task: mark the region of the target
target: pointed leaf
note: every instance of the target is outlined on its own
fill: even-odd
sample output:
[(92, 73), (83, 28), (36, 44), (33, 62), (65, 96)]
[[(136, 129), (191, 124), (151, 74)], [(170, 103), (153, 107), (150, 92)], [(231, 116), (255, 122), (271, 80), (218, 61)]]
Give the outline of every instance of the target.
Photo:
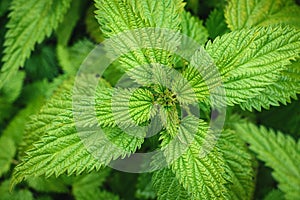
[[(165, 151), (166, 158), (168, 163), (171, 163), (171, 169), (179, 181), (188, 192), (195, 199), (211, 199), (213, 198), (224, 199), (228, 192), (224, 185), (226, 183), (224, 178), (226, 165), (223, 159), (222, 155), (217, 147), (213, 147), (211, 142), (212, 132), (208, 130), (208, 125), (204, 122), (194, 117), (187, 117), (182, 120), (177, 139), (173, 139)], [(177, 157), (177, 160), (173, 159)]]
[[(239, 104), (259, 95), (270, 86), (282, 78), (282, 71), (287, 70), (287, 66), (291, 64), (291, 60), (294, 60), (299, 57), (300, 49), (300, 32), (288, 27), (283, 28), (277, 27), (259, 28), (247, 29), (236, 31), (226, 34), (221, 37), (216, 39), (213, 43), (208, 43), (206, 49), (213, 59), (218, 68), (220, 74), (226, 91), (227, 104), (230, 105)], [(254, 106), (258, 102), (254, 102)]]
[(225, 14), (226, 20), (230, 29), (233, 30), (257, 26), (262, 26), (279, 25), (281, 24), (293, 26), (298, 29), (300, 29), (300, 21), (299, 17), (300, 7), (292, 0), (234, 0), (230, 0), (225, 10)]
[(265, 162), (267, 166), (271, 167), (274, 170), (272, 174), (275, 179), (279, 182), (279, 189), (283, 191), (287, 199), (297, 199), (300, 195), (299, 189), (300, 185), (300, 141), (296, 142), (293, 138), (280, 132), (276, 132), (272, 130), (269, 130), (262, 126), (260, 127), (248, 122), (243, 122), (234, 124), (236, 130), (244, 141), (250, 144), (250, 149), (257, 154), (259, 159)]
[(0, 88), (2, 88), (4, 83), (8, 81), (17, 71), (19, 67), (24, 65), (26, 59), (30, 56), (31, 52), (34, 48), (35, 44), (40, 43), (44, 40), (45, 37), (49, 37), (53, 30), (57, 28), (58, 25), (62, 20), (70, 4), (71, 0), (63, 0), (59, 1), (55, 0), (44, 1), (34, 0), (14, 0), (11, 5), (12, 11), (10, 14), (10, 19), (7, 26), (9, 30), (6, 32), (4, 47), (5, 45), (4, 56), (2, 60), (4, 64), (1, 69), (0, 80)]
[[(66, 172), (69, 174), (79, 174), (85, 171), (89, 172), (95, 169), (99, 170), (101, 166), (107, 165), (112, 160), (129, 155), (137, 149), (143, 142), (143, 137), (135, 137), (138, 135), (129, 135), (118, 128), (102, 129), (95, 124), (93, 119), (89, 119), (89, 116), (85, 116), (75, 126), (73, 114), (79, 110), (73, 110), (72, 93), (73, 82), (72, 79), (65, 82), (52, 98), (42, 109), (38, 115), (32, 119), (30, 127), (28, 131), (35, 135), (31, 148), (27, 151), (27, 155), (23, 158), (21, 163), (15, 168), (12, 183), (15, 184), (31, 176), (39, 176), (44, 175), (48, 177), (54, 174), (57, 176)], [(84, 102), (79, 102), (83, 110), (91, 108)], [(87, 76), (85, 83), (96, 76)], [(99, 87), (105, 87), (106, 83), (102, 80)], [(140, 136), (144, 133), (140, 130), (136, 130)], [(87, 88), (80, 88), (87, 92)]]

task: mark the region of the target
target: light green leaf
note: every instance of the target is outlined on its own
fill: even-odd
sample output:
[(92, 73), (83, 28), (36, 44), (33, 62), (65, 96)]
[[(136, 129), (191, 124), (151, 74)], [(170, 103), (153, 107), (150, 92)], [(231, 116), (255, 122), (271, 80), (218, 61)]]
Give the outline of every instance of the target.
[(130, 95), (129, 104), (129, 110), (130, 114), (134, 121), (138, 123), (139, 124), (149, 121), (151, 117), (153, 117), (156, 112), (156, 110), (154, 106), (154, 97), (152, 93), (148, 90), (139, 88), (133, 91), (131, 97)]
[(297, 96), (300, 92), (300, 60), (299, 60), (287, 66), (285, 70), (280, 73), (280, 77), (273, 84), (269, 85), (258, 95), (241, 103), (240, 106), (245, 109), (252, 111), (252, 107), (260, 112), (262, 108), (270, 109), (270, 106), (280, 106), (280, 103), (286, 105), (292, 101), (292, 99), (297, 99)]
[[(85, 116), (81, 121), (77, 121), (75, 126), (73, 114), (81, 110), (73, 110), (72, 92), (73, 80), (71, 79), (63, 83), (59, 90), (55, 94), (36, 116), (31, 119), (30, 125), (27, 130), (31, 135), (32, 144), (27, 147), (27, 151), (21, 163), (15, 167), (12, 184), (17, 184), (25, 178), (44, 175), (47, 177), (54, 175), (58, 176), (66, 172), (69, 174), (79, 174), (83, 172), (89, 172), (95, 169), (99, 170), (101, 166), (107, 165), (112, 160), (129, 155), (142, 145), (143, 141), (143, 137), (138, 137), (128, 134), (117, 128), (102, 129), (95, 124), (93, 119), (88, 118), (91, 116)], [(95, 81), (95, 75), (86, 76), (84, 83), (88, 83), (88, 81)], [(84, 111), (89, 106), (83, 101), (78, 103)], [(99, 87), (107, 85), (103, 80), (99, 80)], [(93, 152), (88, 151), (88, 147), (93, 147)], [(143, 134), (140, 129), (134, 131), (139, 131), (139, 135)], [(82, 85), (84, 91), (89, 90)]]
[(282, 24), (292, 26), (300, 30), (300, 17), (299, 19), (300, 7), (292, 0), (240, 0), (230, 0), (225, 10), (225, 15), (226, 21), (228, 25), (231, 30), (238, 30), (243, 28), (247, 28), (257, 26), (263, 26), (278, 25)]
[(4, 56), (2, 60), (4, 64), (1, 69), (0, 80), (0, 88), (2, 88), (4, 83), (11, 79), (16, 73), (19, 67), (24, 65), (26, 59), (30, 56), (31, 52), (34, 48), (35, 44), (40, 43), (44, 40), (45, 37), (49, 37), (53, 30), (57, 28), (58, 25), (62, 20), (70, 4), (71, 0), (51, 0), (47, 1), (31, 0), (14, 0), (11, 4), (11, 8), (10, 19), (7, 25), (8, 29), (5, 37), (4, 50)]
[(299, 189), (300, 185), (300, 141), (296, 142), (293, 138), (280, 132), (276, 132), (272, 130), (269, 130), (262, 126), (258, 127), (252, 123), (244, 122), (240, 122), (235, 124), (234, 123), (234, 128), (244, 141), (250, 144), (250, 149), (257, 154), (259, 159), (265, 162), (267, 166), (272, 168), (274, 170), (272, 174), (275, 179), (279, 184), (278, 188), (284, 192), (286, 199), (297, 199), (300, 195)]
[(166, 133), (173, 137), (176, 135), (178, 126), (180, 121), (178, 113), (176, 106), (168, 106), (166, 107), (162, 106), (159, 111), (160, 117), (161, 122), (165, 129), (166, 129)]
[[(200, 101), (207, 101), (208, 97), (209, 97), (210, 93), (214, 93), (214, 88), (220, 86), (221, 82), (221, 78), (220, 78), (214, 62), (210, 56), (206, 53), (204, 49), (201, 48), (196, 51), (192, 57), (190, 65), (183, 72), (183, 76), (190, 84), (193, 89), (195, 97), (196, 96), (199, 102)], [(213, 105), (217, 102), (212, 102)], [(223, 94), (218, 94), (221, 95)]]
[[(208, 38), (208, 33), (206, 29), (203, 25), (203, 21), (198, 18), (193, 16), (189, 12), (185, 11), (186, 12), (182, 12), (181, 17), (181, 32), (191, 38), (198, 43), (202, 45), (206, 43)], [(182, 45), (188, 44), (189, 43), (185, 43), (185, 41), (182, 41), (183, 44)]]
[(25, 77), (25, 73), (23, 72), (17, 72), (14, 77), (11, 78), (9, 83), (4, 84), (3, 86), (4, 87), (0, 89), (0, 98), (3, 98), (6, 102), (11, 103), (15, 101), (18, 97), (20, 95), (23, 84), (23, 82)]
[(11, 165), (16, 152), (16, 146), (14, 142), (11, 138), (3, 136), (1, 136), (0, 139), (0, 152), (1, 150), (0, 159), (0, 177), (5, 173), (9, 171)]
[(177, 200), (187, 200), (191, 199), (187, 192), (179, 182), (175, 176), (175, 174), (169, 169), (165, 168), (163, 169), (153, 173), (152, 182), (153, 186), (156, 191), (158, 196), (158, 200), (170, 200), (168, 199)]
[[(258, 27), (250, 30), (246, 29), (240, 31), (236, 31), (226, 34), (221, 37), (216, 39), (213, 43), (209, 42), (206, 47), (207, 52), (210, 54), (218, 68), (226, 93), (227, 104), (230, 105), (239, 104), (245, 102), (249, 99), (254, 98), (262, 93), (269, 86), (272, 91), (277, 90), (270, 87), (280, 80), (284, 71), (289, 69), (287, 66), (291, 64), (291, 60), (294, 60), (299, 57), (300, 49), (300, 32), (294, 29), (287, 27), (283, 28), (279, 27), (270, 27), (266, 28)], [(253, 106), (257, 106), (258, 102), (253, 102)], [(282, 89), (280, 92), (285, 93), (285, 88), (283, 92)]]
[(213, 136), (206, 123), (194, 117), (187, 117), (182, 120), (178, 133), (177, 138), (172, 140), (165, 151), (167, 162), (171, 164), (171, 169), (179, 181), (188, 192), (194, 199), (225, 199), (228, 192), (224, 185), (226, 182), (224, 177), (225, 173), (226, 164), (222, 156), (222, 154), (217, 147), (212, 146)]
[(220, 149), (227, 164), (229, 168), (226, 168), (226, 172), (229, 174), (227, 187), (230, 192), (231, 197), (230, 199), (234, 200), (238, 200), (242, 199), (245, 200), (249, 200), (253, 199), (253, 197), (255, 186), (254, 178), (255, 174), (254, 170), (252, 165), (253, 159), (251, 155), (248, 151), (245, 144), (238, 136), (234, 131), (228, 130), (224, 130), (219, 139), (219, 143)]
[[(107, 45), (106, 47), (111, 54), (122, 52), (122, 56), (119, 58), (120, 66), (124, 70), (132, 69), (138, 66), (147, 67), (148, 64), (157, 63), (170, 66), (171, 59), (172, 60), (170, 52), (176, 50), (176, 48), (180, 43), (180, 38), (179, 34), (167, 35), (163, 33), (165, 29), (170, 29), (176, 31), (180, 31), (180, 15), (183, 10), (183, 4), (181, 0), (164, 0), (160, 1), (144, 0), (146, 1), (128, 0), (123, 1), (119, 0), (108, 1), (102, 0), (96, 0), (96, 6), (98, 10), (96, 12), (96, 17), (101, 27), (103, 34), (112, 40), (112, 44)], [(129, 75), (138, 82), (144, 78), (137, 74), (133, 73)], [(142, 29), (144, 28), (165, 28), (163, 29), (154, 31), (153, 29)], [(126, 30), (126, 34), (122, 34), (117, 37), (113, 37), (120, 33), (124, 33)], [(139, 47), (133, 51), (132, 51), (132, 46), (136, 47)], [(135, 37), (137, 33), (139, 37)], [(114, 44), (118, 44), (117, 48)], [(143, 49), (146, 45), (147, 49)], [(123, 53), (129, 51), (129, 53)], [(130, 30), (133, 32), (128, 32)]]
[(68, 43), (72, 35), (73, 29), (75, 28), (76, 24), (80, 18), (81, 12), (85, 5), (83, 4), (85, 3), (84, 1), (76, 0), (72, 0), (70, 7), (70, 8), (67, 13), (66, 13), (62, 22), (63, 23), (60, 23), (56, 31), (58, 42), (59, 45), (66, 46)]
[(99, 89), (96, 95), (96, 113), (99, 120), (99, 124), (106, 126), (115, 126), (117, 125), (123, 127), (134, 127), (138, 125), (149, 121), (151, 117), (153, 117), (157, 110), (154, 104), (154, 96), (149, 90), (140, 88), (133, 89), (113, 88), (108, 88), (104, 89), (100, 88)]

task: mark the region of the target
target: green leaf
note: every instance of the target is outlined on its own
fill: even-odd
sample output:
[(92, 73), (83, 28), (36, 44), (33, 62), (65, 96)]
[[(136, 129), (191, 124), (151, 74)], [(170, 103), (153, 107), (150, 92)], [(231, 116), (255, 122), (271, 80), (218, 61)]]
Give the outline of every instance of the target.
[(100, 29), (100, 26), (97, 21), (94, 13), (96, 9), (94, 5), (91, 5), (88, 9), (86, 13), (85, 19), (86, 29), (89, 35), (93, 40), (94, 41), (98, 43), (102, 42), (104, 39), (103, 34)]
[(4, 136), (12, 138), (15, 144), (19, 146), (18, 150), (18, 154), (20, 155), (24, 154), (24, 148), (28, 145), (32, 145), (32, 141), (29, 135), (25, 134), (25, 127), (28, 122), (30, 116), (37, 113), (45, 102), (47, 98), (51, 96), (53, 92), (62, 82), (65, 77), (62, 76), (57, 78), (51, 83), (47, 82), (46, 80), (33, 83), (34, 84), (26, 85), (23, 89), (21, 102), (26, 103), (26, 107), (20, 110), (9, 123), (6, 128), (2, 133)]
[(143, 123), (149, 121), (151, 117), (155, 114), (156, 110), (154, 106), (154, 98), (151, 92), (148, 90), (140, 88), (135, 89), (109, 88), (104, 89), (100, 88), (99, 89), (96, 95), (96, 113), (99, 120), (99, 124), (106, 126), (115, 126), (117, 125), (123, 127), (133, 127)]
[(152, 177), (152, 173), (143, 173), (139, 175), (138, 178), (137, 182), (136, 187), (135, 197), (139, 199), (155, 199), (156, 197), (156, 193), (152, 185), (152, 181), (151, 183)]
[(258, 156), (258, 158), (266, 163), (266, 166), (270, 167), (274, 170), (272, 174), (274, 178), (278, 181), (279, 185), (279, 189), (285, 193), (286, 199), (297, 199), (300, 195), (299, 189), (300, 185), (300, 141), (296, 142), (293, 138), (280, 132), (276, 132), (272, 130), (269, 130), (262, 126), (258, 127), (252, 123), (242, 122), (234, 124), (236, 130), (244, 141), (250, 144), (250, 149), (255, 152)]
[(98, 172), (95, 172), (78, 176), (75, 181), (72, 185), (72, 193), (76, 200), (81, 200), (102, 199), (111, 199), (115, 200), (119, 199), (118, 197), (114, 195), (104, 191), (100, 191), (100, 187), (103, 183), (110, 172), (111, 171), (106, 168)]
[(256, 114), (256, 119), (262, 124), (273, 129), (282, 131), (282, 132), (295, 136), (300, 136), (300, 120), (299, 116), (300, 112), (300, 105), (299, 107), (300, 100), (296, 100), (298, 101), (293, 101), (292, 103), (285, 106), (276, 107), (272, 107), (272, 109), (268, 110), (263, 110), (265, 111)]
[[(143, 70), (148, 67), (149, 68), (148, 64), (153, 63), (158, 63), (169, 66), (172, 59), (169, 52), (176, 50), (176, 48), (180, 43), (180, 38), (179, 34), (173, 34), (172, 36), (164, 34), (165, 29), (170, 29), (174, 31), (180, 31), (180, 15), (183, 10), (183, 4), (181, 0), (164, 0), (160, 1), (144, 0), (146, 1), (128, 0), (123, 1), (119, 0), (108, 1), (102, 0), (96, 0), (96, 6), (98, 10), (96, 12), (96, 17), (101, 27), (104, 36), (111, 38), (112, 42), (107, 45), (106, 47), (110, 53), (123, 53), (118, 60), (120, 63), (120, 67), (124, 70), (132, 69), (138, 66)], [(143, 80), (143, 77), (133, 72), (128, 74), (139, 83)], [(142, 28), (165, 28), (160, 30), (144, 29)], [(132, 46), (138, 46), (139, 48), (132, 51)], [(115, 37), (118, 34), (123, 33), (127, 30), (126, 34), (122, 34)], [(143, 49), (146, 46), (151, 48)], [(135, 37), (137, 33), (139, 37)], [(118, 44), (117, 48), (114, 44)], [(133, 32), (128, 32), (130, 30)]]
[(95, 47), (95, 45), (90, 41), (86, 39), (84, 39), (77, 42), (71, 47), (65, 47), (62, 45), (58, 45), (57, 48), (57, 55), (59, 63), (65, 73), (71, 75), (76, 75), (80, 67), (84, 60)]
[(7, 121), (11, 118), (16, 111), (16, 107), (15, 106), (14, 107), (12, 103), (8, 103), (5, 99), (1, 98), (0, 99), (0, 113), (1, 111), (0, 120), (0, 130), (2, 131), (5, 127), (7, 125)]
[(85, 5), (83, 4), (85, 3), (84, 1), (76, 0), (72, 0), (70, 7), (68, 11), (65, 15), (63, 20), (62, 23), (60, 23), (56, 31), (56, 33), (59, 45), (66, 46), (68, 43), (72, 35), (72, 33), (80, 17), (82, 10), (82, 9)]
[(264, 198), (264, 200), (283, 200), (284, 198), (284, 194), (279, 190), (273, 190), (267, 194)]
[[(226, 96), (227, 104), (230, 105), (239, 104), (245, 102), (249, 99), (254, 98), (262, 93), (267, 88), (279, 81), (282, 77), (282, 73), (289, 68), (287, 66), (291, 64), (291, 60), (294, 60), (299, 57), (300, 49), (300, 32), (288, 27), (283, 28), (279, 27), (270, 27), (266, 28), (258, 27), (250, 30), (244, 29), (240, 31), (236, 31), (226, 34), (221, 37), (216, 39), (213, 43), (209, 42), (206, 47), (207, 52), (210, 54), (219, 70), (219, 73), (222, 78), (223, 85), (226, 91)], [(258, 102), (253, 102), (253, 107), (257, 107)], [(288, 93), (284, 90), (279, 91), (282, 93)], [(272, 87), (271, 90), (275, 91)]]
[(28, 60), (26, 60), (24, 67), (26, 74), (26, 78), (32, 81), (38, 80), (42, 80), (46, 78), (50, 80), (51, 80), (58, 76), (59, 72), (59, 69), (57, 65), (57, 61), (55, 53), (55, 48), (52, 46), (39, 45)]
[(239, 105), (243, 108), (252, 111), (252, 107), (260, 112), (262, 108), (270, 109), (270, 106), (280, 106), (280, 103), (286, 105), (292, 101), (292, 99), (297, 99), (297, 96), (300, 92), (300, 60), (299, 60), (287, 66), (285, 70), (280, 73), (280, 77), (272, 84), (267, 86), (264, 90), (260, 92), (260, 94), (250, 99), (248, 99), (244, 102)]
[(4, 87), (0, 89), (0, 97), (4, 99), (6, 102), (11, 103), (15, 101), (18, 97), (20, 95), (23, 84), (24, 79), (25, 77), (25, 73), (23, 72), (17, 72), (14, 77), (11, 78), (9, 83), (7, 83), (2, 86)]
[(64, 184), (61, 179), (53, 177), (48, 178), (40, 177), (31, 177), (27, 180), (29, 187), (30, 187), (39, 192), (48, 192), (63, 193), (67, 193), (68, 191), (68, 189), (67, 185)]
[[(181, 17), (181, 32), (191, 38), (198, 43), (202, 45), (206, 43), (208, 38), (208, 33), (206, 29), (203, 25), (203, 21), (198, 18), (191, 15), (191, 13), (187, 12), (182, 12)], [(182, 40), (183, 45), (182, 43), (183, 46), (188, 44), (187, 42), (183, 41)]]
[[(64, 82), (60, 88), (45, 106), (41, 110), (38, 115), (32, 118), (29, 126), (27, 130), (31, 135), (33, 145), (27, 147), (26, 155), (20, 164), (15, 167), (12, 183), (13, 185), (29, 177), (45, 175), (47, 177), (54, 175), (58, 176), (66, 172), (69, 174), (79, 174), (83, 172), (89, 172), (95, 169), (99, 170), (101, 166), (107, 165), (112, 160), (129, 155), (142, 145), (143, 141), (143, 137), (135, 137), (138, 135), (130, 135), (117, 128), (110, 128), (102, 129), (95, 124), (95, 120), (88, 118), (91, 116), (85, 116), (81, 121), (77, 121), (75, 127), (73, 112), (80, 112), (80, 109), (90, 109), (90, 105), (85, 104), (85, 99), (81, 102), (74, 102), (79, 104), (76, 107), (81, 106), (79, 110), (73, 110), (74, 103), (72, 97), (73, 80), (71, 79)], [(89, 76), (87, 75), (82, 83), (87, 85), (80, 87), (83, 91), (89, 90), (89, 83), (99, 81), (94, 75)], [(100, 79), (98, 87), (104, 87), (108, 84)], [(140, 129), (136, 130), (139, 135), (144, 134)], [(88, 147), (93, 147), (93, 152), (88, 151)]]
[(9, 0), (2, 0), (0, 3), (0, 17), (2, 17), (7, 11), (9, 7), (11, 1)]
[(137, 89), (132, 92), (132, 94), (129, 100), (129, 110), (130, 114), (134, 121), (138, 123), (139, 124), (145, 122), (146, 122), (154, 115), (156, 110), (154, 108), (154, 97), (152, 93), (148, 90), (144, 89)]
[(180, 183), (175, 176), (175, 174), (169, 169), (165, 168), (163, 169), (153, 173), (152, 182), (153, 186), (156, 191), (158, 196), (158, 200), (166, 200), (170, 199), (175, 200), (187, 200), (191, 199), (187, 192)]
[(0, 149), (1, 153), (0, 158), (0, 177), (5, 173), (9, 171), (11, 165), (16, 152), (16, 147), (14, 142), (11, 138), (3, 136), (1, 136), (0, 139)]
[(177, 137), (171, 141), (165, 150), (165, 154), (167, 161), (171, 166), (172, 171), (183, 186), (194, 199), (224, 199), (228, 192), (224, 185), (226, 182), (224, 177), (225, 173), (226, 164), (217, 146), (212, 146), (213, 136), (206, 123), (194, 117), (189, 116), (183, 119), (179, 128)]
[[(183, 76), (190, 84), (194, 92), (189, 94), (195, 95), (197, 97), (198, 101), (202, 101), (206, 102), (207, 101), (210, 94), (214, 92), (214, 88), (215, 88), (220, 85), (221, 80), (218, 76), (218, 72), (211, 57), (206, 53), (204, 49), (200, 48), (194, 54), (191, 59), (191, 63), (190, 64), (183, 72)], [(193, 97), (192, 96), (187, 94), (185, 98), (190, 97), (188, 96)], [(215, 104), (215, 102), (211, 103)], [(223, 94), (218, 94), (221, 95)]]
[(205, 25), (209, 34), (210, 38), (214, 39), (218, 36), (220, 36), (228, 32), (229, 32), (229, 30), (225, 21), (223, 9), (214, 9), (209, 15), (205, 23)]
[(208, 37), (208, 33), (206, 29), (203, 25), (203, 21), (196, 17), (191, 15), (192, 14), (186, 11), (181, 13), (181, 32), (183, 36), (182, 35), (180, 46), (178, 47), (178, 51), (179, 51), (178, 55), (174, 55), (175, 59), (174, 62), (176, 63), (175, 66), (180, 68), (186, 65), (187, 61), (184, 59), (187, 59), (191, 57), (196, 49), (201, 45), (204, 45), (206, 41), (207, 43)]
[(25, 189), (16, 190), (10, 191), (9, 184), (10, 181), (8, 180), (4, 181), (3, 181), (0, 186), (0, 192), (1, 200), (34, 200), (33, 195), (29, 190)]
[(79, 176), (74, 177), (75, 179), (73, 184), (72, 185), (74, 190), (75, 188), (79, 189), (83, 187), (89, 188), (89, 187), (93, 188), (97, 188), (101, 186), (102, 186), (106, 179), (110, 174), (111, 173), (111, 169), (109, 168), (104, 168), (98, 172), (94, 172), (87, 174), (83, 174)]
[(251, 155), (248, 151), (245, 144), (238, 136), (234, 131), (228, 130), (224, 130), (219, 139), (219, 143), (220, 149), (226, 162), (228, 166), (226, 169), (226, 171), (229, 176), (227, 187), (231, 194), (231, 198), (229, 199), (236, 200), (242, 199), (246, 200), (250, 200), (254, 198), (253, 197), (255, 186), (254, 178), (255, 174), (252, 164), (253, 160)]
[(19, 67), (24, 65), (26, 59), (30, 56), (31, 52), (34, 48), (35, 44), (40, 43), (44, 40), (45, 37), (49, 37), (54, 29), (56, 29), (58, 25), (62, 20), (70, 4), (71, 0), (51, 0), (47, 1), (31, 0), (14, 0), (11, 5), (10, 19), (7, 25), (8, 30), (5, 36), (4, 51), (4, 56), (2, 60), (4, 64), (1, 69), (0, 80), (0, 88), (2, 88), (4, 83), (11, 79), (16, 73)]
[(293, 0), (257, 0), (253, 1), (245, 0), (240, 1), (238, 0), (230, 0), (225, 10), (225, 16), (228, 26), (231, 30), (235, 30), (245, 28), (257, 26), (263, 26), (278, 25), (282, 24), (292, 26), (296, 28), (300, 29), (300, 20), (299, 16), (300, 8)]
[[(127, 30), (132, 30), (138, 28), (154, 27), (174, 29), (174, 30), (178, 30), (180, 25), (180, 21), (179, 12), (183, 12), (183, 7), (184, 5), (181, 0), (172, 1), (172, 0), (153, 1), (147, 0), (142, 1), (132, 0), (127, 0), (123, 1), (119, 0), (114, 0), (109, 2), (102, 0), (96, 0), (96, 4), (95, 4), (98, 9), (96, 17), (103, 30), (103, 33), (108, 37), (112, 36)], [(128, 16), (125, 18), (120, 16)], [(118, 22), (116, 23), (109, 23), (111, 22)]]

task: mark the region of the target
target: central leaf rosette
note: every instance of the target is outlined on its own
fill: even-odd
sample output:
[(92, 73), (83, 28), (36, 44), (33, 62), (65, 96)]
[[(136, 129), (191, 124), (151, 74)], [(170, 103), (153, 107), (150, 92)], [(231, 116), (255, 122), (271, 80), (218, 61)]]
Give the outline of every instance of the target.
[[(188, 115), (192, 115), (191, 108), (197, 108), (197, 98), (194, 90), (191, 85), (182, 73), (172, 68), (158, 64), (152, 64), (147, 66), (147, 84), (142, 85), (138, 84), (132, 84), (130, 88), (124, 88), (122, 84), (127, 81), (119, 80), (120, 84), (116, 84), (115, 88), (109, 88), (96, 92), (97, 96), (96, 101), (97, 114), (99, 118), (99, 123), (105, 126), (117, 126), (124, 129), (129, 127), (148, 126), (154, 118), (158, 118), (162, 126), (160, 131), (166, 131), (172, 138), (176, 136), (181, 120)], [(199, 107), (192, 114), (199, 118)], [(141, 67), (145, 69), (145, 65)], [(132, 69), (136, 71), (140, 69)], [(148, 133), (150, 135), (154, 134)]]
[[(116, 169), (131, 172), (149, 172), (172, 165), (192, 152), (193, 156), (205, 155), (214, 150), (217, 138), (223, 124), (224, 116), (216, 123), (210, 119), (209, 115), (211, 107), (217, 108), (224, 103), (224, 89), (217, 68), (209, 54), (197, 43), (179, 32), (167, 29), (151, 28), (145, 28), (124, 32), (108, 39), (94, 50), (83, 64), (77, 77), (76, 85), (89, 83), (93, 78), (83, 79), (80, 74), (88, 74), (97, 78), (89, 84), (92, 89), (79, 89), (73, 101), (76, 126), (80, 138), (89, 151), (100, 161)], [(87, 132), (85, 126), (87, 119), (86, 115), (92, 117), (94, 136)], [(114, 81), (110, 84), (100, 84), (98, 78), (102, 76), (110, 82), (110, 76)], [(110, 72), (110, 67), (117, 68), (122, 73), (117, 77)], [(90, 103), (87, 108), (83, 108), (81, 102), (86, 98)], [(148, 142), (145, 137), (156, 144), (147, 150)], [(200, 118), (200, 112), (207, 114)], [(129, 156), (128, 160), (123, 158)], [(134, 152), (139, 148), (139, 152)]]

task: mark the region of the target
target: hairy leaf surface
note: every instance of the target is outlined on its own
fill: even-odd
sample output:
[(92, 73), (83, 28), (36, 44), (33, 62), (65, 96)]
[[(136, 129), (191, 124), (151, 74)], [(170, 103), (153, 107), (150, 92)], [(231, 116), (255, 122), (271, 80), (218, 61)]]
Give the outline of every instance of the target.
[(175, 176), (171, 169), (164, 168), (154, 173), (152, 179), (153, 186), (156, 191), (158, 196), (158, 200), (166, 200), (170, 199), (175, 200), (187, 200), (191, 199), (187, 192), (180, 183)]
[[(134, 69), (135, 67), (139, 67), (145, 71), (149, 64), (154, 63), (159, 63), (165, 65), (171, 66), (172, 59), (170, 55), (170, 51), (174, 51), (180, 43), (180, 38), (179, 34), (175, 32), (180, 30), (180, 14), (183, 10), (183, 4), (181, 0), (168, 0), (156, 1), (148, 0), (144, 1), (130, 0), (123, 1), (119, 0), (115, 0), (110, 2), (102, 0), (97, 0), (96, 5), (97, 9), (96, 14), (97, 14), (96, 18), (101, 26), (102, 31), (105, 36), (110, 38), (111, 43), (106, 45), (107, 51), (114, 55), (122, 54), (119, 59), (120, 67), (124, 70)], [(142, 76), (134, 70), (128, 73), (130, 77), (142, 84), (144, 83), (143, 76)], [(175, 33), (171, 35), (165, 33), (171, 30)]]
[(251, 123), (243, 122), (245, 123), (239, 123), (234, 125), (236, 130), (244, 141), (250, 144), (250, 149), (257, 154), (259, 159), (265, 162), (267, 166), (271, 167), (274, 170), (272, 174), (279, 183), (279, 189), (285, 192), (285, 197), (288, 199), (297, 199), (300, 195), (299, 191), (300, 183), (300, 141), (296, 142), (293, 138), (280, 132), (276, 132), (272, 130), (269, 130), (262, 126), (258, 127)]
[[(300, 49), (300, 32), (292, 28), (287, 27), (283, 28), (279, 27), (270, 27), (266, 28), (259, 27), (251, 29), (245, 29), (240, 31), (236, 31), (226, 34), (207, 44), (206, 49), (213, 59), (218, 68), (226, 93), (226, 99), (228, 105), (240, 104), (259, 95), (267, 89), (275, 92), (276, 88), (275, 83), (280, 81), (280, 79), (284, 79), (284, 71), (289, 70), (287, 66), (291, 64), (291, 60), (294, 60), (299, 57)], [(258, 107), (259, 102), (253, 101), (251, 106)], [(284, 90), (280, 93), (291, 93)], [(275, 99), (278, 101), (281, 99)], [(271, 104), (271, 102), (266, 103)]]
[(219, 139), (220, 150), (222, 151), (224, 158), (229, 167), (225, 169), (229, 176), (228, 184), (227, 182), (227, 187), (230, 192), (231, 199), (236, 200), (242, 199), (249, 200), (253, 199), (254, 187), (255, 186), (254, 177), (255, 176), (254, 171), (252, 164), (252, 157), (248, 151), (245, 144), (238, 136), (234, 131), (228, 130), (224, 130)]
[(226, 181), (225, 182), (224, 176), (226, 164), (223, 159), (222, 154), (217, 147), (212, 146), (213, 137), (212, 132), (210, 132), (206, 123), (194, 117), (187, 117), (181, 121), (177, 138), (173, 140), (165, 151), (167, 162), (171, 164), (171, 169), (179, 181), (192, 197), (196, 199), (224, 199), (227, 194), (227, 190), (224, 185)]
[(260, 26), (281, 25), (281, 24), (293, 26), (294, 27), (300, 29), (300, 17), (299, 19), (300, 7), (292, 0), (230, 0), (225, 10), (225, 17), (229, 27), (232, 30), (238, 30), (244, 28), (252, 27), (256, 26)]
[[(33, 145), (28, 147), (27, 154), (19, 165), (15, 169), (12, 183), (15, 184), (31, 176), (37, 176), (44, 175), (48, 177), (54, 174), (57, 176), (65, 172), (69, 174), (79, 174), (85, 171), (99, 170), (101, 166), (106, 165), (113, 159), (124, 157), (137, 149), (142, 143), (144, 139), (135, 136), (129, 135), (118, 128), (102, 129), (93, 123), (93, 121), (86, 116), (75, 126), (73, 114), (78, 111), (72, 109), (72, 89), (73, 83), (72, 79), (65, 82), (48, 103), (42, 109), (39, 114), (32, 118), (28, 131), (32, 134)], [(108, 84), (102, 80), (99, 87), (104, 87)], [(83, 106), (88, 106), (83, 102), (78, 102), (82, 106), (82, 110), (87, 108)], [(87, 149), (91, 144), (93, 151)], [(94, 77), (87, 77), (86, 82)], [(88, 127), (82, 125), (88, 123)]]
[(292, 99), (297, 99), (297, 96), (300, 92), (300, 60), (296, 60), (298, 61), (292, 63), (292, 64), (287, 66), (285, 70), (281, 72), (279, 78), (272, 84), (267, 86), (264, 90), (260, 92), (261, 93), (253, 98), (248, 99), (240, 104), (242, 108), (252, 111), (252, 107), (260, 112), (262, 108), (268, 109), (272, 106), (279, 106), (281, 102), (282, 104), (287, 105), (287, 103), (291, 103)]

